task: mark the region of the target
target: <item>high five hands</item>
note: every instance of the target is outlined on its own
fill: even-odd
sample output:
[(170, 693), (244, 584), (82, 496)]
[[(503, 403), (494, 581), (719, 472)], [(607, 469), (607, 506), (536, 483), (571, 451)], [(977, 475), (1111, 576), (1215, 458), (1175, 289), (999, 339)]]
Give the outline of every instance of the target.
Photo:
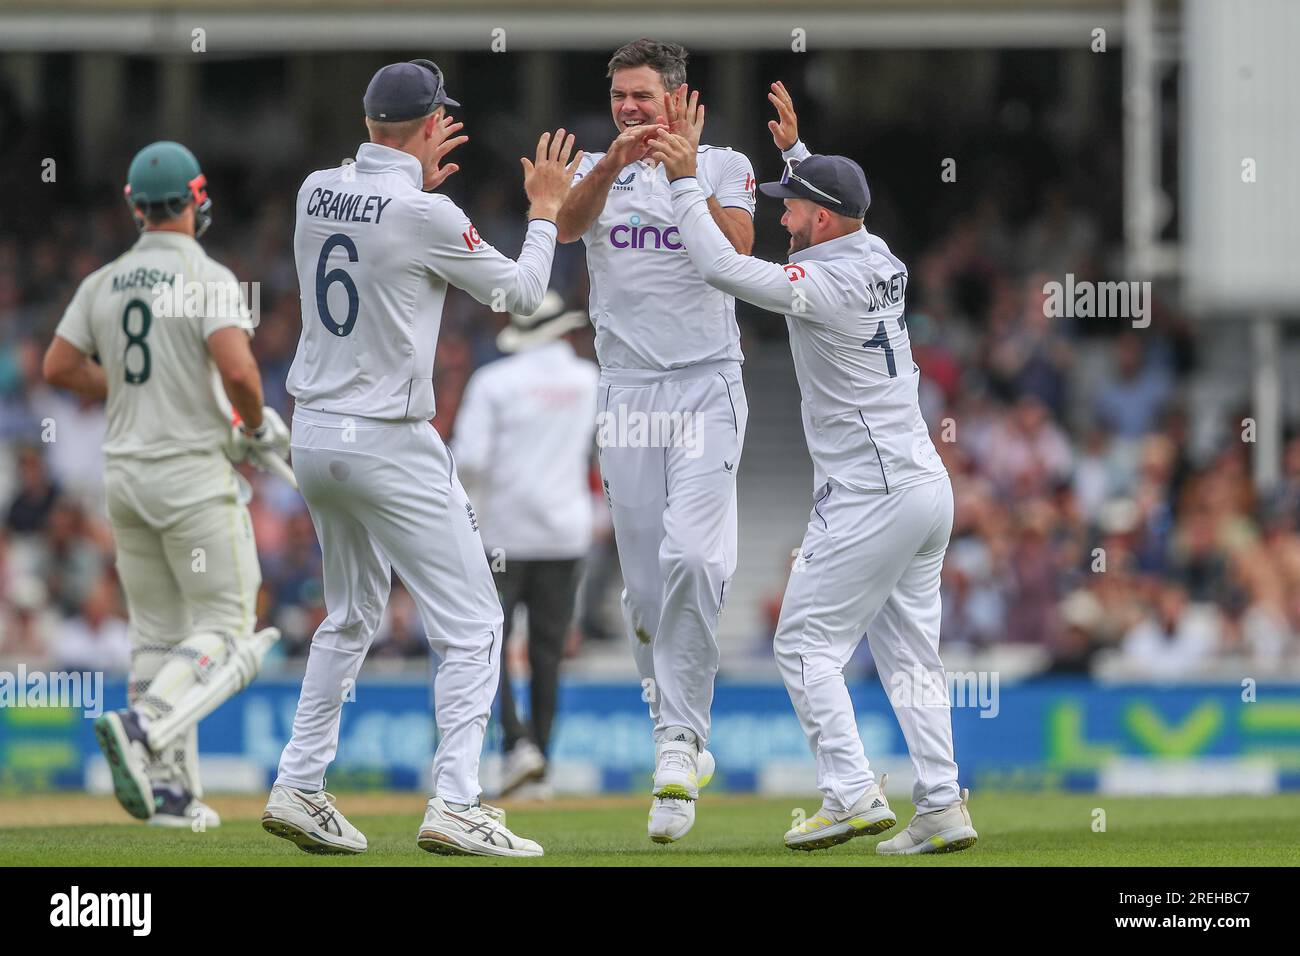
[(690, 176), (696, 176), (696, 156), (704, 125), (705, 107), (699, 101), (699, 91), (688, 91), (687, 85), (683, 84), (675, 90), (664, 94), (665, 118), (669, 126), (657, 128), (650, 142), (650, 156), (663, 165), (670, 180)]
[(686, 138), (693, 148), (698, 148), (701, 139), (705, 114), (705, 106), (699, 102), (699, 90), (689, 91), (686, 84), (682, 84), (674, 91), (664, 93), (665, 116), (670, 132)]
[(783, 151), (792, 147), (799, 140), (797, 118), (794, 108), (792, 97), (782, 82), (778, 81), (771, 84), (771, 91), (767, 98), (772, 102), (778, 112), (778, 119), (767, 122), (776, 146)]
[[(699, 102), (698, 91), (688, 92), (684, 83), (677, 90), (664, 94), (665, 116), (669, 128), (658, 127), (652, 135), (649, 155), (664, 165), (670, 179), (696, 175), (695, 156), (700, 140), (704, 123), (705, 106)], [(791, 95), (782, 82), (778, 81), (771, 84), (768, 98), (777, 110), (778, 118), (767, 123), (776, 146), (783, 151), (793, 147), (799, 140), (797, 116)]]
[(441, 167), (441, 161), (453, 150), (468, 141), (468, 135), (454, 136), (465, 125), (449, 115), (444, 115), (438, 119), (434, 128), (432, 138), (438, 141), (424, 171), (423, 188), (426, 192), (435, 189), (460, 168), (455, 162)]
[(524, 187), (531, 204), (530, 218), (545, 218), (554, 220), (571, 187), (573, 176), (583, 156), (583, 151), (579, 150), (570, 162), (570, 155), (574, 147), (575, 137), (561, 128), (553, 134), (544, 132), (539, 139), (534, 160), (530, 161), (527, 157), (520, 158), (524, 173)]

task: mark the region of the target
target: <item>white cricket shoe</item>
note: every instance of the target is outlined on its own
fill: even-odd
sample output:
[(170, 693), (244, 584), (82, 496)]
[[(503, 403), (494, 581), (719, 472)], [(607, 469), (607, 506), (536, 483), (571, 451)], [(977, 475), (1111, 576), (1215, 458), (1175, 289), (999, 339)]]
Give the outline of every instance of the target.
[(282, 785), (275, 785), (261, 819), (263, 829), (275, 836), (288, 840), (305, 852), (317, 854), (360, 854), (368, 848), (367, 839), (335, 808), (333, 795), (321, 790), (314, 793), (308, 793)]
[(704, 750), (697, 755), (697, 786), (701, 790), (708, 786), (713, 778), (716, 768), (715, 760), (711, 752)]
[(538, 843), (516, 835), (505, 826), (505, 812), (489, 805), (475, 804), (464, 810), (452, 809), (442, 798), (434, 797), (428, 801), (426, 812), (417, 837), (417, 845), (426, 851), (439, 854), (510, 857), (540, 857), (545, 853)]
[(695, 801), (673, 797), (661, 797), (655, 796), (652, 800), (648, 821), (648, 835), (653, 842), (661, 844), (672, 843), (682, 838), (693, 826), (696, 814)]
[(149, 820), (154, 814), (154, 798), (147, 770), (147, 764), (151, 755), (147, 745), (144, 730), (136, 716), (129, 710), (106, 712), (94, 721), (94, 733), (111, 771), (114, 793), (120, 804), (131, 816), (141, 820)]
[(876, 853), (883, 855), (906, 855), (955, 852), (969, 848), (977, 842), (978, 835), (974, 827), (966, 804), (969, 794), (969, 790), (962, 790), (959, 802), (941, 810), (916, 814), (901, 833), (876, 845)]
[(178, 793), (168, 788), (154, 788), (153, 793), (155, 812), (148, 822), (152, 826), (190, 829), (197, 833), (220, 827), (222, 821), (216, 811), (187, 792)]
[(896, 816), (889, 806), (883, 790), (887, 775), (882, 775), (879, 785), (873, 782), (848, 811), (833, 810), (824, 804), (818, 813), (787, 831), (784, 838), (785, 845), (790, 849), (803, 850), (825, 849), (848, 841), (855, 837), (878, 834), (896, 825)]
[(675, 727), (666, 730), (656, 746), (656, 765), (652, 794), (656, 797), (671, 797), (676, 799), (694, 801), (699, 797), (699, 753), (696, 735), (688, 729)]
[(714, 757), (709, 751), (697, 751), (697, 738), (692, 732), (683, 728), (669, 728), (663, 735), (656, 745), (656, 766), (652, 802), (648, 818), (648, 835), (653, 842), (664, 844), (675, 842), (685, 836), (694, 825), (696, 813), (695, 803), (701, 789), (711, 781), (716, 769)]
[(505, 755), (504, 766), (500, 796), (504, 797), (513, 793), (526, 784), (540, 780), (544, 777), (546, 769), (546, 761), (544, 756), (536, 745), (524, 739)]

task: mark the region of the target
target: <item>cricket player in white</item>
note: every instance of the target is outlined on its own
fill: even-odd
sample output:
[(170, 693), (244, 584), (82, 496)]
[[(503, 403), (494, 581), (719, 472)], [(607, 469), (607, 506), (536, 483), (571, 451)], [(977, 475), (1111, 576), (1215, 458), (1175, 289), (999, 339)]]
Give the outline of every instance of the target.
[[(719, 660), (716, 629), (737, 557), (736, 477), (747, 423), (747, 405), (740, 373), (742, 359), (732, 297), (707, 285), (693, 266), (674, 223), (670, 188), (663, 170), (648, 154), (648, 138), (663, 122), (665, 92), (685, 96), (686, 51), (678, 45), (642, 39), (617, 50), (609, 64), (612, 115), (619, 132), (607, 152), (588, 156), (559, 218), (559, 241), (585, 240), (591, 288), (589, 309), (601, 371), (598, 438), (600, 463), (624, 580), (623, 613), (654, 726), (656, 764), (648, 831), (654, 842), (673, 842), (693, 826), (698, 789), (711, 775), (712, 756), (707, 753), (714, 682)], [(754, 178), (749, 160), (728, 148), (699, 145), (699, 129), (683, 129), (697, 152), (710, 216), (735, 249), (748, 254), (753, 238)]]
[[(85, 279), (64, 314), (43, 363), (46, 381), (107, 402), (105, 486), (119, 574), (128, 604), (132, 648), (127, 709), (102, 715), (95, 723), (95, 735), (108, 760), (117, 799), (132, 816), (155, 824), (207, 830), (220, 820), (202, 801), (196, 734), (199, 720), (251, 681), (278, 630), (253, 631), (261, 576), (247, 508), (247, 486), (231, 467), (231, 460), (288, 454), (289, 432), (274, 410), (262, 406), (261, 380), (248, 342), (253, 322), (231, 270), (209, 259), (197, 241), (210, 221), (210, 203), (197, 159), (178, 142), (157, 142), (138, 152), (128, 171), (127, 201), (143, 233), (132, 249)], [(232, 430), (232, 403), (244, 425)]]
[(522, 159), (530, 220), (518, 263), (484, 243), (466, 215), (445, 196), (429, 193), (459, 167), (440, 161), (465, 139), (444, 107), (460, 105), (446, 96), (441, 71), (428, 60), (388, 65), (375, 74), (363, 99), (371, 141), (360, 146), (355, 163), (311, 173), (298, 193), (294, 244), (302, 295), (303, 335), (286, 384), (296, 400), (292, 463), (321, 544), (327, 617), (314, 636), (293, 729), (263, 819), (263, 827), (313, 853), (360, 853), (366, 838), (343, 818), (324, 789), (325, 772), (337, 749), (342, 702), (358, 672), (387, 602), (393, 570), (412, 594), (434, 651), (441, 657), (434, 690), (439, 742), (433, 765), (433, 792), (416, 843), (430, 852), (504, 856), (540, 856), (543, 848), (508, 831), (500, 811), (479, 803), (478, 769), (484, 734), (498, 679), (503, 617), (474, 515), (447, 449), (428, 421), (434, 416), (433, 364), (447, 286), (456, 285), (486, 304), (510, 311), (533, 312), (547, 289), (555, 243), (555, 219), (581, 155), (568, 163), (574, 137), (542, 135), (534, 163)]
[[(914, 765), (916, 814), (902, 834), (877, 846), (879, 854), (944, 852), (968, 848), (978, 839), (957, 782), (945, 673), (939, 657), (940, 575), (954, 514), (951, 485), (918, 407), (919, 370), (913, 362), (904, 317), (907, 268), (862, 223), (871, 198), (861, 168), (846, 157), (811, 155), (799, 139), (793, 103), (782, 84), (773, 84), (771, 97), (780, 118), (769, 125), (788, 165), (780, 183), (762, 184), (763, 193), (785, 199), (783, 222), (791, 236), (789, 263), (781, 265), (738, 254), (712, 221), (697, 184), (696, 153), (687, 137), (658, 130), (652, 148), (672, 180), (674, 215), (693, 263), (712, 286), (786, 317), (799, 386), (805, 435), (814, 465), (815, 501), (801, 550), (788, 581), (774, 643), (778, 665), (817, 762), (822, 809), (784, 835), (787, 847), (821, 849), (891, 828), (897, 822), (864, 752), (842, 670), (865, 633), (876, 665), (903, 732)], [(693, 97), (686, 108), (685, 123), (702, 127)], [(669, 120), (677, 120), (674, 101), (668, 101)]]

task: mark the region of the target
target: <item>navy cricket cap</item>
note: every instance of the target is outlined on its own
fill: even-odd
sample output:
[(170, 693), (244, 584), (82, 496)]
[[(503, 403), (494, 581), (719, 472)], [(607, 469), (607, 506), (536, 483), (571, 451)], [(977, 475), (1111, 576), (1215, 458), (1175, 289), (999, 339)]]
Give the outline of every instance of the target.
[(442, 71), (431, 60), (419, 59), (408, 62), (390, 64), (377, 71), (368, 85), (363, 101), (366, 116), (371, 119), (389, 122), (397, 122), (423, 117), (433, 113), (439, 105), (461, 106), (446, 94)]
[(862, 219), (872, 200), (864, 172), (857, 163), (845, 156), (812, 154), (797, 164), (789, 163), (779, 182), (763, 183), (758, 188), (766, 195), (778, 198), (796, 198), (809, 200), (822, 206), (833, 212), (855, 219)]

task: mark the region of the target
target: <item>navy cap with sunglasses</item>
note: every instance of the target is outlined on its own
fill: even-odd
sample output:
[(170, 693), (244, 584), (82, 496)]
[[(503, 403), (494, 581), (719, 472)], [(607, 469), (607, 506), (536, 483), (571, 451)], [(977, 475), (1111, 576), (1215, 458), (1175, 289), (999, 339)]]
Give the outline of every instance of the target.
[(797, 164), (788, 162), (780, 181), (760, 184), (759, 189), (766, 195), (778, 198), (796, 198), (809, 200), (841, 215), (861, 220), (870, 204), (871, 198), (865, 175), (857, 163), (845, 156), (812, 154)]
[(461, 104), (447, 95), (442, 70), (434, 63), (426, 58), (407, 62), (390, 64), (377, 71), (368, 85), (363, 101), (366, 116), (371, 119), (389, 122), (396, 122), (428, 116), (442, 105), (457, 107)]

